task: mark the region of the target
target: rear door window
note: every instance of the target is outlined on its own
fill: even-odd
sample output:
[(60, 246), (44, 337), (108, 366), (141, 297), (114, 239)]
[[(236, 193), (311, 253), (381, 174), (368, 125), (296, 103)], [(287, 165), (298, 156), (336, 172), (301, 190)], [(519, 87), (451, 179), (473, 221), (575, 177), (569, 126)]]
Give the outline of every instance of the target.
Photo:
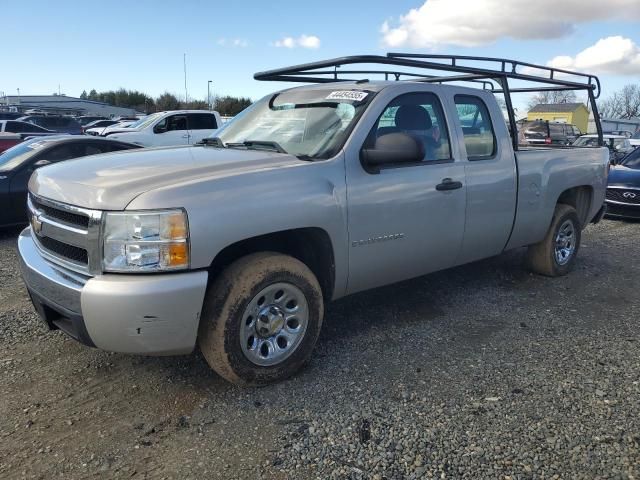
[(217, 128), (215, 117), (213, 114), (205, 113), (195, 113), (193, 114), (188, 114), (188, 126), (190, 130), (211, 130)]
[(456, 109), (461, 123), (468, 160), (472, 161), (492, 159), (495, 156), (497, 148), (497, 142), (494, 130), (488, 110), (483, 100), (478, 97), (470, 95), (456, 95), (455, 98)]

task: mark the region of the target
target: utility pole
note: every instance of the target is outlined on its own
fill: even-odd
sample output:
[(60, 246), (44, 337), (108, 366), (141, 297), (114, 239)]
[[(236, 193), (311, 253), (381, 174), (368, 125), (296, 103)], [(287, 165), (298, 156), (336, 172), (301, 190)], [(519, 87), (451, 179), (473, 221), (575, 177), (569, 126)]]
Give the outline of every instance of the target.
[(189, 102), (188, 101), (187, 82), (187, 78), (186, 59), (186, 53), (183, 54), (184, 74), (184, 78), (185, 98), (185, 103)]
[(208, 91), (208, 109), (211, 110), (212, 110), (212, 106), (210, 92), (210, 86), (212, 82), (212, 80), (208, 80), (207, 93)]

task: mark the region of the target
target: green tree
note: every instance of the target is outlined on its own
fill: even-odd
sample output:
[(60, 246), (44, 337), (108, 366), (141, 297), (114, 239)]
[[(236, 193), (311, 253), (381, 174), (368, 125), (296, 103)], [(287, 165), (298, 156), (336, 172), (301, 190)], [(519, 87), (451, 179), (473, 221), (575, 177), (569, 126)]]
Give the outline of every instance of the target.
[(176, 96), (168, 92), (165, 92), (157, 98), (155, 102), (157, 110), (161, 111), (168, 110), (175, 110), (180, 109), (181, 103)]
[(83, 99), (87, 99), (88, 98), (88, 94), (87, 94), (86, 90), (83, 90), (79, 98)]
[(89, 92), (88, 97), (89, 100), (98, 101), (98, 94), (96, 90), (94, 89), (93, 89)]
[(208, 110), (208, 106), (206, 101), (202, 100), (191, 100), (188, 102), (181, 102), (181, 109), (198, 110)]
[(241, 97), (226, 96), (222, 97), (216, 97), (214, 103), (214, 109), (218, 111), (221, 115), (226, 116), (234, 116), (236, 115), (249, 106), (252, 102), (250, 98), (246, 97)]

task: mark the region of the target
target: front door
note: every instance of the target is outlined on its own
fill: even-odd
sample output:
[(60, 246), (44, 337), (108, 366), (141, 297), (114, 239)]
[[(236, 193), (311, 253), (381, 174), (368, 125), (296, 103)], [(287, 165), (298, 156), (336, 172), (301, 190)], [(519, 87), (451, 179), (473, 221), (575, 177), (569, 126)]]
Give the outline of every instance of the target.
[(388, 104), (367, 137), (363, 148), (375, 148), (376, 139), (385, 135), (400, 132), (408, 134), (418, 141), (424, 153), (423, 161), (417, 163), (382, 166), (378, 171), (372, 171), (360, 162), (359, 152), (353, 151), (347, 153), (347, 181), (349, 248), (349, 270), (348, 293), (354, 292), (418, 276), (454, 265), (460, 250), (464, 234), (466, 193), (464, 163), (454, 158), (448, 126), (440, 100), (433, 92), (401, 94)]
[(160, 121), (154, 128), (154, 137), (153, 146), (172, 146), (185, 145), (189, 144), (189, 132), (187, 124), (187, 116), (184, 114), (175, 114), (167, 117)]

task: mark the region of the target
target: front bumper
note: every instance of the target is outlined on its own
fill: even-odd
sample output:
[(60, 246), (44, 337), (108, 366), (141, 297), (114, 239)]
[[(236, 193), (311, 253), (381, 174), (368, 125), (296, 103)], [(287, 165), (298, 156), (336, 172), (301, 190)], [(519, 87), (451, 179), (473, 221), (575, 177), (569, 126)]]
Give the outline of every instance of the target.
[(606, 216), (609, 217), (621, 218), (636, 219), (640, 219), (640, 205), (625, 204), (623, 203), (607, 201), (607, 207)]
[(81, 275), (49, 262), (42, 257), (32, 237), (31, 229), (27, 228), (19, 236), (18, 245), (22, 275), (36, 310), (51, 328), (58, 328), (85, 345), (116, 352), (155, 355), (185, 354), (191, 352), (195, 345), (200, 316), (209, 274), (205, 271), (165, 274), (107, 274), (91, 277)]

